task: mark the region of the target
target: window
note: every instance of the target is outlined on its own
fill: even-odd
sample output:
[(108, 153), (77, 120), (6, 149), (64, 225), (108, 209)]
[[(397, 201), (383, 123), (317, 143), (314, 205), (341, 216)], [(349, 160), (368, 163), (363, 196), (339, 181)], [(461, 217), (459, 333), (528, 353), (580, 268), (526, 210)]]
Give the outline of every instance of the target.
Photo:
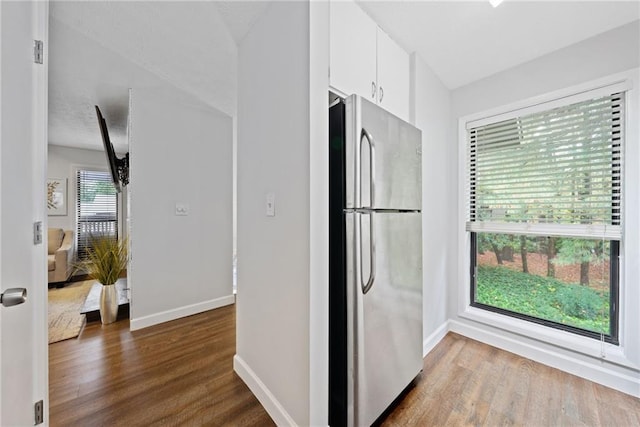
[(92, 235), (111, 236), (118, 239), (118, 197), (108, 172), (91, 170), (77, 170), (77, 211), (77, 258), (83, 260)]
[(480, 308), (618, 344), (618, 260), (622, 235), (622, 189), (624, 93), (617, 91), (582, 97), (581, 101), (546, 107), (540, 105), (501, 116), (499, 120), (488, 119), (467, 124), (468, 148), (467, 155), (468, 189), (467, 230), (470, 234), (471, 305)]

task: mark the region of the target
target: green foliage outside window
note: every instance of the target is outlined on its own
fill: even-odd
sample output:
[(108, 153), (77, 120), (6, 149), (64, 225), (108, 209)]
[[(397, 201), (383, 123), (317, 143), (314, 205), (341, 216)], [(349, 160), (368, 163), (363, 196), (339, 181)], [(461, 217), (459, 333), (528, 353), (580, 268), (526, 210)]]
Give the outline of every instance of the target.
[(117, 194), (115, 188), (111, 182), (105, 181), (91, 181), (83, 183), (81, 186), (80, 191), (80, 198), (81, 202), (92, 203), (97, 195), (113, 195)]
[(478, 266), (476, 294), (476, 301), (483, 304), (591, 331), (608, 334), (610, 329), (609, 320), (609, 291), (604, 292), (577, 284), (564, 283), (556, 279), (528, 274), (512, 270), (505, 267)]

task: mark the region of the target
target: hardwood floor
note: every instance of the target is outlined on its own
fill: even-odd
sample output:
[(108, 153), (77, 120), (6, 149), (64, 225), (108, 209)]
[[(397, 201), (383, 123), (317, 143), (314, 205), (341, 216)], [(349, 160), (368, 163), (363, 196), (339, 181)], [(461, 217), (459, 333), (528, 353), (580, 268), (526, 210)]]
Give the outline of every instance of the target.
[(50, 426), (226, 425), (263, 426), (275, 425), (257, 400), (232, 369), (232, 358), (235, 352), (235, 307), (230, 306), (131, 333), (128, 320), (102, 326), (99, 322), (88, 325), (78, 339), (64, 341), (50, 345)]
[[(50, 424), (54, 426), (223, 425), (246, 426), (265, 426), (274, 424), (256, 399), (232, 370), (232, 358), (235, 351), (235, 307), (230, 306), (131, 333), (128, 321), (121, 321), (111, 325), (89, 324), (79, 338), (50, 345)], [(384, 426), (531, 425), (640, 426), (640, 400), (627, 395), (450, 332), (424, 360), (424, 370), (415, 383), (380, 423)]]
[(608, 426), (640, 426), (640, 400), (625, 394), (456, 334), (450, 333), (425, 357), (423, 374), (418, 378), (416, 386), (408, 391), (404, 397), (382, 423), (383, 426), (453, 426), (470, 425), (481, 426), (514, 425), (545, 426), (565, 425)]

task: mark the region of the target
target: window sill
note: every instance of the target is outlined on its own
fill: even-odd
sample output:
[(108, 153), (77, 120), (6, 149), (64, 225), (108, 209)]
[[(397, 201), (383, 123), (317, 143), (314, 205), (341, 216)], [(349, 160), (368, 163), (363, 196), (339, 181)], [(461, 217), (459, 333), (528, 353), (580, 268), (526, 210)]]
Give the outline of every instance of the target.
[(574, 334), (569, 332), (547, 327), (523, 320), (469, 306), (458, 314), (461, 318), (493, 327), (559, 348), (584, 355), (635, 370), (640, 370), (639, 366), (628, 359), (621, 342), (619, 346), (607, 343), (604, 344), (605, 358), (601, 356), (602, 345), (600, 341)]

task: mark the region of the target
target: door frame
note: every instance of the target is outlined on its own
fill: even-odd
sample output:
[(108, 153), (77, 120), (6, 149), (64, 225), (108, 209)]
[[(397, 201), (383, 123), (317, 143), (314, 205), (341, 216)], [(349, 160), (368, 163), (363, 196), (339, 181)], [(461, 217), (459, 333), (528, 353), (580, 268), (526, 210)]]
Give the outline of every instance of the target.
[[(49, 26), (49, 0), (38, 0), (33, 2), (34, 6), (34, 39), (43, 40), (43, 63), (37, 67), (34, 76), (33, 122), (34, 136), (34, 166), (35, 182), (39, 183), (34, 190), (34, 204), (35, 208), (34, 217), (42, 219), (43, 243), (39, 248), (42, 260), (46, 260), (46, 249), (48, 245), (48, 219), (45, 200), (46, 196), (46, 183), (48, 172), (48, 100)], [(33, 266), (36, 271), (35, 277), (40, 277), (40, 285), (35, 285), (34, 300), (34, 322), (35, 326), (34, 349), (35, 358), (34, 365), (34, 403), (38, 400), (38, 395), (44, 401), (43, 414), (44, 424), (49, 425), (49, 380), (48, 321), (48, 285), (47, 270), (43, 261), (41, 267)]]

